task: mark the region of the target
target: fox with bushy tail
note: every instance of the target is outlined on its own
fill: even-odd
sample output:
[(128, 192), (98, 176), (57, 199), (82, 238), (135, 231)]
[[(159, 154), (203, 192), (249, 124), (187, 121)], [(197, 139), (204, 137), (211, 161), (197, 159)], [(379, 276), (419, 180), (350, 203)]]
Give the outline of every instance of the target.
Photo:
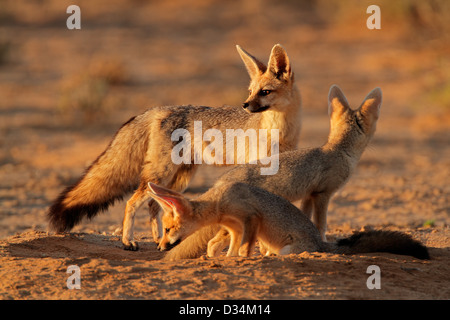
[(117, 200), (122, 200), (124, 195), (135, 190), (139, 184), (140, 176), (148, 141), (148, 134), (142, 122), (144, 116), (142, 115), (131, 119), (123, 125), (107, 148), (86, 170), (83, 176), (73, 185), (66, 188), (53, 203), (48, 213), (50, 228), (58, 232), (69, 231), (85, 217), (90, 218), (94, 217), (97, 213), (105, 210)]
[[(192, 152), (190, 162), (175, 163), (172, 159), (172, 151), (180, 141), (172, 141), (172, 135), (176, 129), (182, 129), (195, 138), (195, 123), (201, 120), (201, 137), (207, 129), (213, 128), (221, 131), (226, 145), (226, 130), (267, 130), (267, 139), (274, 128), (279, 134), (279, 152), (296, 149), (298, 143), (301, 124), (301, 100), (300, 93), (294, 81), (294, 76), (288, 56), (281, 45), (275, 45), (272, 49), (267, 66), (238, 46), (237, 49), (251, 78), (249, 96), (242, 107), (229, 106), (217, 107), (195, 106), (171, 106), (155, 107), (131, 119), (122, 126), (106, 149), (92, 164), (78, 182), (64, 190), (50, 208), (48, 215), (50, 227), (57, 232), (69, 231), (85, 217), (91, 218), (108, 207), (128, 193), (133, 193), (126, 206), (123, 222), (122, 241), (126, 250), (138, 250), (138, 245), (133, 236), (135, 214), (138, 208), (149, 199), (149, 211), (152, 224), (153, 237), (158, 243), (162, 232), (159, 211), (159, 206), (149, 198), (147, 182), (151, 182), (181, 192), (187, 187), (199, 164), (194, 161), (197, 151)], [(234, 155), (241, 154), (240, 158), (230, 162), (226, 156), (228, 152), (223, 152), (224, 160), (213, 164), (217, 165), (230, 165), (249, 162), (251, 154), (249, 144), (245, 144), (244, 152), (235, 152), (239, 144), (235, 144)], [(256, 152), (257, 157), (269, 155), (273, 151), (268, 143), (266, 155), (260, 152)], [(201, 154), (209, 145), (209, 141), (201, 141)]]

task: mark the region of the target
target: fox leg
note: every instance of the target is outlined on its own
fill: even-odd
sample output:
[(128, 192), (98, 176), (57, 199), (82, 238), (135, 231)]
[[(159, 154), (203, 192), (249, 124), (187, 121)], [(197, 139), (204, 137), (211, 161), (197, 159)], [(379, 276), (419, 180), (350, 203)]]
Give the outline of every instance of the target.
[(230, 238), (230, 243), (228, 251), (226, 256), (238, 256), (240, 247), (242, 242), (242, 238), (244, 230), (244, 222), (237, 218), (233, 216), (224, 217), (221, 221), (221, 225), (228, 231)]
[(223, 225), (227, 230), (230, 236), (230, 243), (229, 248), (227, 252), (227, 256), (238, 256), (239, 254), (239, 249), (242, 242), (243, 228), (243, 226), (241, 222), (237, 220), (233, 219), (227, 219), (224, 221), (222, 221)]
[(310, 220), (312, 216), (313, 203), (313, 199), (312, 197), (308, 197), (304, 199), (301, 205), (301, 210)]
[[(174, 178), (174, 174), (176, 171), (176, 165), (172, 163), (170, 159), (168, 159), (163, 154), (160, 159), (156, 161), (150, 157), (146, 160), (141, 173), (141, 183), (140, 187), (144, 185), (146, 192), (148, 189), (148, 184), (149, 182), (166, 187)], [(162, 225), (159, 213), (161, 209), (157, 202), (152, 199), (148, 203), (148, 207), (153, 237), (155, 242), (159, 243), (159, 239), (162, 234)], [(132, 238), (133, 234), (126, 234), (124, 229), (123, 238), (128, 237)], [(155, 154), (156, 150), (152, 152), (148, 154)], [(125, 219), (124, 221), (124, 228), (125, 230)], [(130, 223), (134, 223), (131, 220)], [(160, 225), (160, 228), (156, 227)]]
[(259, 225), (257, 216), (254, 215), (250, 217), (245, 221), (244, 226), (241, 247), (240, 245), (239, 252), (239, 256), (249, 257), (253, 253), (256, 242), (258, 231)]
[[(197, 166), (191, 165), (183, 165), (176, 169), (175, 173), (169, 182), (165, 184), (161, 184), (165, 187), (173, 190), (178, 192), (182, 192), (186, 189), (188, 185), (190, 180), (193, 176), (197, 170)], [(152, 230), (152, 235), (155, 242), (159, 243), (163, 231), (162, 228), (162, 211), (159, 205), (154, 200), (150, 200), (148, 204), (149, 208), (150, 222)], [(157, 184), (159, 183), (153, 180), (148, 180)]]
[(236, 230), (231, 230), (229, 231), (230, 235), (230, 245), (227, 254), (227, 256), (238, 256), (239, 254), (239, 248), (242, 241), (242, 233), (238, 232), (234, 231)]
[(229, 244), (230, 240), (230, 236), (228, 231), (224, 228), (222, 228), (208, 243), (207, 252), (207, 256), (210, 257), (215, 257), (219, 256), (220, 252)]
[[(134, 221), (135, 213), (142, 204), (150, 198), (148, 191), (148, 182), (152, 182), (159, 185), (167, 186), (167, 176), (173, 181), (173, 173), (176, 172), (175, 165), (171, 166), (167, 166), (165, 171), (160, 168), (155, 168), (150, 161), (142, 170), (140, 186), (127, 203), (123, 223), (123, 228), (122, 241), (124, 245), (124, 249), (134, 251), (138, 250), (138, 244), (133, 240), (134, 226)], [(154, 201), (152, 200), (150, 215), (150, 216), (155, 218), (160, 209), (159, 205)]]
[(270, 254), (268, 248), (260, 241), (259, 243), (259, 247), (261, 255), (265, 256)]
[(259, 241), (259, 250), (261, 254), (261, 255), (265, 256), (269, 256), (276, 253), (271, 251), (269, 246), (264, 243), (260, 240)]
[(151, 199), (148, 203), (148, 208), (149, 212), (152, 235), (154, 242), (159, 243), (162, 236), (162, 220), (161, 222), (162, 216), (162, 212), (161, 208), (156, 201), (152, 200)]
[(264, 255), (264, 256), (268, 256), (277, 255), (279, 252), (273, 249), (268, 245), (263, 243), (262, 244), (260, 240), (260, 253)]
[(135, 214), (139, 207), (150, 197), (147, 191), (146, 184), (142, 183), (138, 189), (128, 201), (127, 201), (123, 223), (123, 228), (122, 241), (125, 250), (130, 250), (134, 251), (138, 250), (138, 244), (134, 241), (133, 237), (134, 229), (134, 220)]
[(320, 233), (322, 241), (326, 242), (327, 217), (327, 211), (330, 198), (330, 195), (324, 193), (315, 195), (313, 200), (314, 206), (314, 212), (313, 221)]

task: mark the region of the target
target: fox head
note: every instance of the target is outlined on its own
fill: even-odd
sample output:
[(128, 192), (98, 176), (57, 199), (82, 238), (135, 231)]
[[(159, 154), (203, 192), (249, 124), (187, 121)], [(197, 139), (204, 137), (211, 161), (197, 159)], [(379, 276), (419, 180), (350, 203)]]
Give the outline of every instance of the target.
[(372, 137), (374, 135), (382, 101), (382, 92), (380, 88), (376, 88), (368, 94), (358, 109), (354, 110), (350, 108), (346, 98), (342, 91), (337, 85), (332, 85), (329, 91), (328, 102), (328, 111), (330, 119), (330, 133), (328, 141), (331, 142), (345, 141), (355, 147), (359, 147), (364, 148), (368, 143)]
[(293, 96), (297, 92), (293, 89), (294, 81), (294, 77), (289, 60), (285, 50), (281, 45), (277, 44), (272, 49), (267, 67), (253, 56), (237, 45), (237, 50), (241, 57), (251, 78), (249, 89), (249, 98), (244, 102), (243, 107), (247, 112), (252, 113), (261, 112), (266, 110), (281, 111), (287, 111), (286, 109), (293, 105), (292, 100), (298, 98)]
[(152, 183), (149, 183), (149, 195), (160, 205), (164, 212), (162, 219), (163, 229), (163, 235), (158, 247), (159, 250), (164, 251), (168, 251), (177, 245), (196, 230), (198, 229), (195, 218), (193, 214), (193, 208), (191, 202), (179, 193)]

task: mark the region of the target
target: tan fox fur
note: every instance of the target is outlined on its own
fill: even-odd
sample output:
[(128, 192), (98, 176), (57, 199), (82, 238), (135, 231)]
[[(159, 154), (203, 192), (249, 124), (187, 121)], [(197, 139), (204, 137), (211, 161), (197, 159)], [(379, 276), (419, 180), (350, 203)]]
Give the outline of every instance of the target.
[[(130, 192), (135, 192), (127, 202), (123, 223), (122, 241), (125, 249), (137, 250), (138, 246), (133, 237), (134, 216), (137, 209), (149, 198), (147, 193), (149, 181), (179, 191), (183, 191), (196, 171), (199, 164), (194, 164), (194, 153), (190, 164), (174, 164), (171, 158), (171, 151), (176, 143), (170, 139), (175, 129), (184, 129), (193, 134), (195, 121), (201, 121), (203, 131), (213, 127), (224, 132), (228, 129), (279, 129), (279, 148), (280, 152), (296, 148), (298, 141), (301, 124), (301, 103), (300, 94), (294, 82), (294, 76), (288, 56), (281, 45), (275, 45), (272, 49), (267, 67), (237, 45), (237, 49), (251, 77), (250, 87), (251, 93), (242, 107), (169, 106), (155, 107), (131, 119), (120, 128), (107, 148), (92, 164), (76, 184), (65, 189), (50, 207), (48, 215), (50, 227), (57, 232), (69, 231), (85, 217), (91, 218)], [(159, 206), (153, 201), (149, 201), (149, 210), (155, 241), (159, 241), (160, 231), (157, 227)], [(203, 143), (202, 151), (208, 144)], [(245, 153), (248, 155), (248, 145)]]
[[(330, 252), (346, 254), (377, 252), (387, 252), (398, 254), (410, 255), (422, 259), (429, 259), (427, 248), (403, 233), (384, 231), (372, 231), (359, 233), (335, 243), (323, 242), (317, 229), (307, 216), (302, 213), (299, 209), (283, 198), (260, 188), (239, 182), (215, 186), (194, 200), (188, 200), (183, 195), (150, 183), (150, 194), (163, 208), (165, 212), (163, 219), (165, 231), (159, 247), (163, 250), (168, 250), (177, 245), (188, 236), (204, 226), (219, 224), (227, 230), (230, 236), (230, 245), (226, 256), (243, 256), (247, 257), (253, 254), (257, 239), (265, 249), (265, 253), (281, 255), (307, 251), (312, 252)], [(208, 243), (208, 256), (218, 256), (222, 248), (214, 238)]]
[[(320, 233), (322, 240), (326, 242), (326, 218), (329, 201), (333, 194), (347, 182), (354, 170), (364, 150), (374, 134), (382, 100), (382, 93), (379, 87), (370, 92), (358, 109), (352, 110), (340, 88), (334, 84), (330, 89), (328, 99), (329, 104), (330, 130), (328, 141), (322, 147), (284, 152), (279, 155), (279, 169), (277, 174), (264, 176), (260, 175), (258, 169), (259, 165), (255, 166), (244, 165), (233, 168), (225, 174), (216, 182), (215, 186), (237, 181), (246, 183), (261, 188), (278, 195), (290, 201), (303, 200), (301, 208), (305, 215), (311, 218), (314, 212), (313, 220)], [(219, 230), (217, 226), (211, 226), (206, 229), (199, 231), (167, 255), (169, 259), (186, 258), (192, 258), (204, 252), (207, 243), (206, 234), (210, 236)], [(225, 233), (221, 232), (223, 241), (226, 241)]]

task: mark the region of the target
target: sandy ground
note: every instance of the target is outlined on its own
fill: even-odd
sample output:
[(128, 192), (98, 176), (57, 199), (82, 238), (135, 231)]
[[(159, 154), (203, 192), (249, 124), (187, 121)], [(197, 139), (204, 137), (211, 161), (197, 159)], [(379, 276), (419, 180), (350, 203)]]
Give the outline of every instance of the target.
[[(361, 13), (355, 20), (316, 1), (314, 6), (266, 1), (244, 2), (198, 1), (178, 4), (162, 2), (116, 1), (81, 2), (82, 30), (68, 31), (65, 26), (67, 1), (45, 1), (40, 4), (11, 0), (0, 12), (0, 45), (8, 49), (0, 60), (0, 299), (450, 299), (450, 232), (449, 228), (450, 170), (450, 77), (449, 45), (440, 29), (425, 28), (411, 31), (403, 18), (387, 16), (381, 30), (371, 31), (365, 27), (365, 7), (360, 7)], [(148, 217), (144, 208), (138, 212), (135, 225), (140, 248), (138, 252), (124, 251), (114, 230), (121, 225), (125, 202), (112, 206), (108, 212), (75, 227), (72, 233), (57, 235), (47, 232), (46, 213), (50, 204), (65, 186), (75, 182), (85, 168), (102, 152), (121, 123), (150, 106), (171, 104), (240, 105), (246, 98), (248, 77), (234, 46), (238, 43), (265, 62), (274, 43), (282, 43), (289, 54), (303, 98), (304, 123), (299, 147), (319, 146), (326, 141), (328, 130), (326, 95), (331, 84), (336, 83), (344, 90), (351, 105), (356, 108), (367, 93), (376, 86), (382, 87), (384, 100), (376, 136), (364, 154), (353, 177), (330, 203), (328, 219), (328, 239), (333, 241), (365, 228), (398, 230), (409, 234), (430, 248), (431, 261), (422, 261), (410, 257), (381, 253), (348, 256), (320, 253), (306, 253), (282, 257), (220, 258), (202, 258), (177, 262), (161, 261), (162, 255), (150, 239)], [(97, 103), (86, 110), (75, 104), (67, 108), (67, 101), (79, 101), (88, 72), (104, 74), (106, 86), (89, 93)], [(186, 193), (193, 198), (208, 188), (225, 169), (203, 167)], [(79, 266), (81, 271), (81, 290), (68, 290), (66, 283), (69, 265)], [(369, 290), (366, 285), (369, 265), (378, 265), (381, 271), (381, 289)]]

